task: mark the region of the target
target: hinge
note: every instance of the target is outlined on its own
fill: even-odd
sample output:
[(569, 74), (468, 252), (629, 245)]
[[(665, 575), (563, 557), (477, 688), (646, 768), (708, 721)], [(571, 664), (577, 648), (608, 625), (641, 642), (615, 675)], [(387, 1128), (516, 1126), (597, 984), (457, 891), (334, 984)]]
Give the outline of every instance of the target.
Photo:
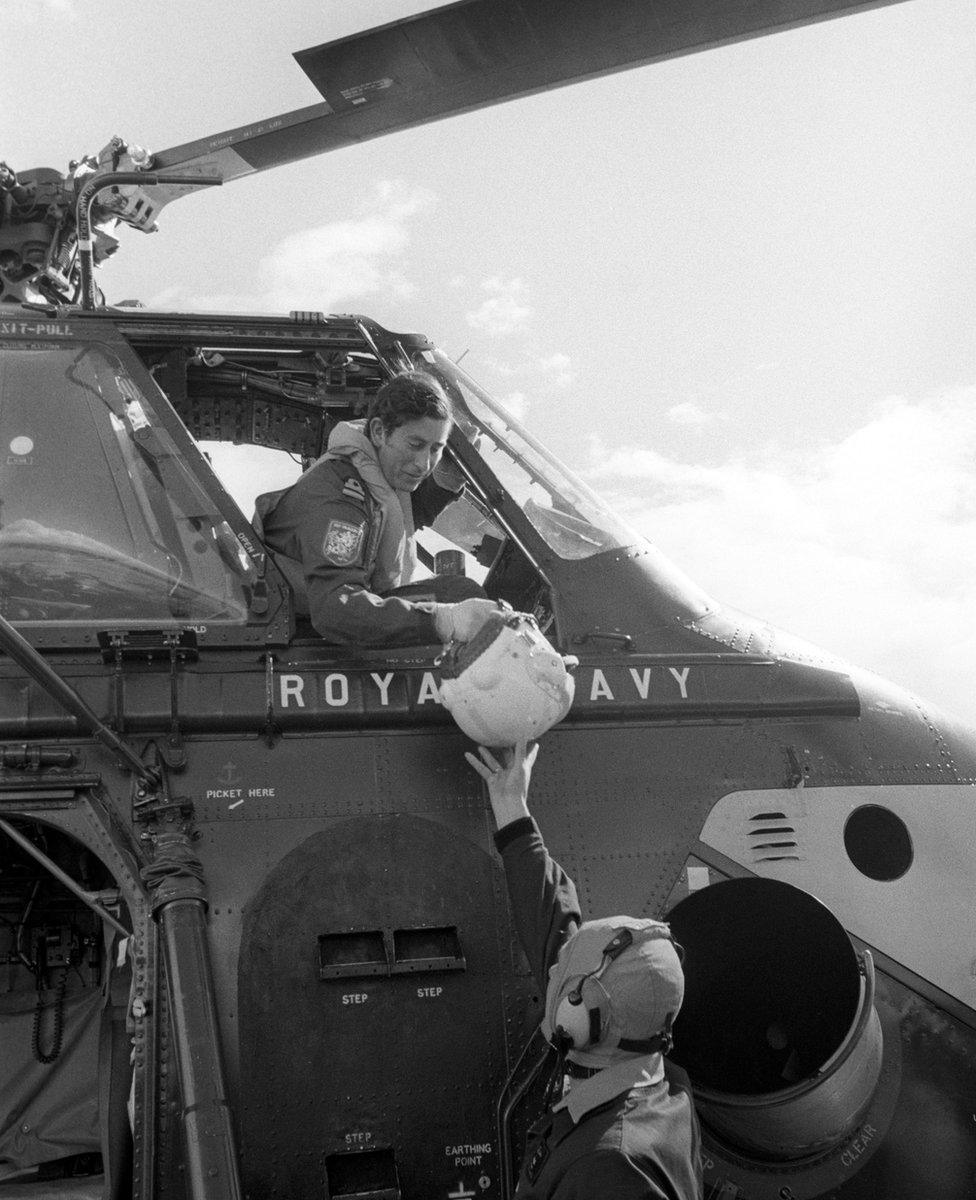
[(199, 656), (196, 630), (188, 627), (180, 629), (116, 630), (99, 631), (97, 636), (105, 664), (124, 661), (168, 661), (174, 654), (182, 662), (196, 662)]
[(181, 770), (186, 764), (186, 753), (179, 725), (177, 675), (177, 664), (198, 661), (197, 632), (189, 627), (179, 630), (147, 630), (99, 631), (98, 636), (104, 662), (114, 662), (115, 716), (116, 731), (122, 736), (124, 729), (124, 681), (123, 662), (128, 661), (168, 661), (170, 677), (170, 725), (168, 735), (158, 744), (159, 753), (165, 764), (170, 770)]

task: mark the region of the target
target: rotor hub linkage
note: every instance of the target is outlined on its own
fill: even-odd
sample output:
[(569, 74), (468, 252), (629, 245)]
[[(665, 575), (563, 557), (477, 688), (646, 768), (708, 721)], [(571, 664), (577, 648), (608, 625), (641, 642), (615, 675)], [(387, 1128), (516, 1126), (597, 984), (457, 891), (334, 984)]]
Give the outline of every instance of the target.
[(163, 185), (218, 186), (223, 182), (220, 178), (195, 175), (173, 175), (150, 173), (143, 171), (123, 171), (94, 176), (81, 187), (76, 204), (76, 226), (77, 230), (81, 287), (81, 308), (88, 310), (96, 308), (96, 299), (94, 279), (94, 249), (91, 232), (91, 210), (94, 197), (101, 191), (113, 186), (132, 185), (147, 187)]

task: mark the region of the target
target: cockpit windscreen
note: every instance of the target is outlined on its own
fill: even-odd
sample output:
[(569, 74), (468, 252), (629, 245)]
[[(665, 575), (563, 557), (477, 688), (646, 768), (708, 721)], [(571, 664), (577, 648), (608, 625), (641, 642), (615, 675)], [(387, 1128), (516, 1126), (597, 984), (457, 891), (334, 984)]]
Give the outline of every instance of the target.
[(134, 381), (121, 358), (102, 343), (5, 342), (0, 351), (0, 611), (11, 621), (110, 622), (142, 625), (159, 621), (246, 621), (246, 588), (254, 569), (231, 530), (189, 470), (147, 396)]
[(610, 549), (635, 545), (644, 539), (618, 518), (594, 492), (546, 450), (511, 415), (441, 351), (424, 349), (416, 353), (415, 367), (436, 375), (448, 390), (455, 407), (456, 423), (550, 548), (563, 559), (583, 559)]

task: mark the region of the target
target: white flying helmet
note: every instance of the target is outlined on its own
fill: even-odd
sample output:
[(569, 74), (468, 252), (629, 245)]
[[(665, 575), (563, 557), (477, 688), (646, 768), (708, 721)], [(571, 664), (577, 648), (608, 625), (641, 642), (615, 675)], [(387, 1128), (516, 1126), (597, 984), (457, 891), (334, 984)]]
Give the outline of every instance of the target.
[(536, 739), (567, 714), (574, 698), (574, 682), (568, 670), (577, 665), (576, 658), (561, 656), (541, 633), (533, 616), (502, 609), (497, 615), (492, 615), (472, 641), (449, 648), (441, 662), (440, 698), (464, 733), (481, 745), (499, 747)]

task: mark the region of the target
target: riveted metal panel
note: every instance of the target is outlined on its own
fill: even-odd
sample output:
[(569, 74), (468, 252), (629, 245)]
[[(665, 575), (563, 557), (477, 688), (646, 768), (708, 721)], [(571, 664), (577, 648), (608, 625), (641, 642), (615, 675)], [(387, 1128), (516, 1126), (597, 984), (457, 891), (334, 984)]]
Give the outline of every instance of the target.
[[(509, 1070), (508, 1035), (514, 1013), (532, 1010), (527, 981), (516, 973), (499, 864), (483, 849), (439, 823), (403, 812), (347, 819), (309, 837), (281, 860), (244, 911), (239, 972), (243, 1144), (245, 1175), (252, 1194), (266, 1196), (320, 1196), (324, 1187), (324, 1157), (386, 1149), (393, 1151), (404, 1196), (445, 1194), (460, 1182), (491, 1181), (478, 1194), (498, 1195), (493, 1102)], [(465, 969), (440, 970), (424, 961), (399, 961), (399, 971), (384, 971), (381, 956), (355, 973), (321, 978), (319, 938), (364, 931), (390, 939), (392, 930), (454, 929)], [(454, 1153), (464, 1146), (482, 1148), (470, 1153)], [(376, 778), (384, 780), (381, 757)]]

